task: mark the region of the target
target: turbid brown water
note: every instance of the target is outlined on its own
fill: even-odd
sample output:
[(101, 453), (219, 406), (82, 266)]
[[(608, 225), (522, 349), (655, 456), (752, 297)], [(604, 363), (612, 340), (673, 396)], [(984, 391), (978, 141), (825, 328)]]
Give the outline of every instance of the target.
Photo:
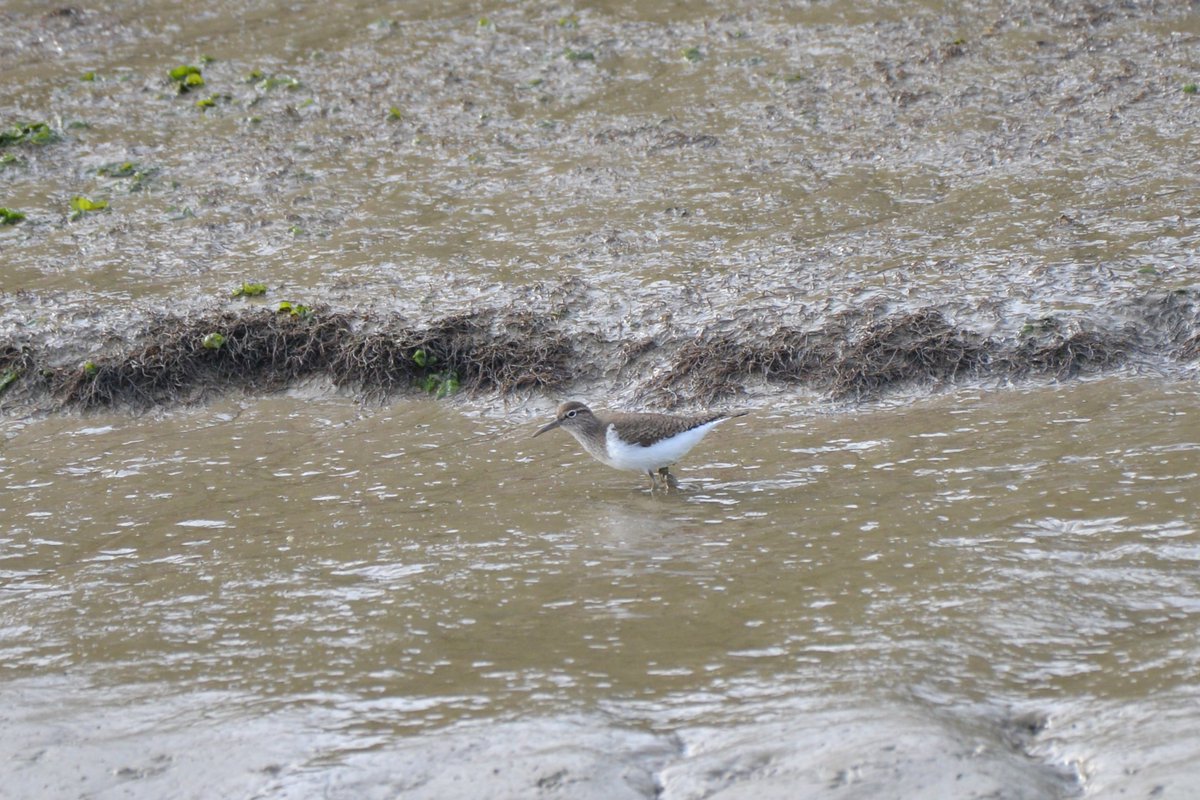
[(765, 408), (714, 433), (680, 474), (683, 493), (651, 496), (637, 480), (595, 464), (568, 441), (528, 440), (540, 414), (483, 417), (431, 403), (367, 410), (344, 400), (283, 397), (177, 413), (159, 420), (100, 417), (47, 420), (10, 433), (0, 465), (6, 495), (2, 603), (3, 757), (19, 796), (99, 795), (118, 786), (139, 796), (362, 796), (363, 787), (433, 797), (487, 785), (486, 795), (525, 796), (539, 786), (565, 796), (708, 796), (712, 792), (823, 796), (962, 796), (955, 787), (1006, 797), (1073, 796), (1081, 786), (1103, 797), (1163, 786), (1182, 798), (1194, 783), (1197, 617), (1200, 612), (1195, 483), (1200, 466), (1195, 386), (1112, 380), (1022, 391), (966, 392), (845, 416)]
[[(0, 98), (0, 117), (12, 124), (46, 121), (56, 140), (4, 146), (4, 205), (26, 214), (25, 222), (0, 228), (0, 346), (31, 344), (48, 362), (76, 367), (162, 314), (245, 304), (224, 299), (243, 281), (265, 281), (271, 307), (282, 300), (402, 313), (421, 320), (466, 307), (534, 309), (560, 315), (580, 352), (571, 377), (626, 400), (691, 401), (705, 394), (685, 384), (646, 394), (647, 385), (685, 343), (756, 329), (823, 327), (842, 313), (870, 317), (933, 305), (957, 326), (1015, 341), (1053, 317), (1063, 330), (1111, 333), (1140, 361), (1195, 359), (1200, 350), (1193, 295), (1181, 315), (1146, 316), (1135, 309), (1145, 297), (1195, 289), (1195, 174), (1187, 155), (1199, 146), (1200, 104), (1191, 92), (1200, 30), (1192, 1), (1148, 4), (967, 3), (801, 4), (774, 7), (691, 4), (650, 11), (620, 1), (579, 11), (532, 4), (481, 16), (474, 6), (435, 2), (392, 9), (369, 3), (201, 5), (183, 22), (173, 6), (111, 4), (47, 14), (40, 4), (5, 6), (0, 65), (12, 90)], [(180, 95), (167, 73), (180, 64), (202, 68), (205, 86)], [(576, 281), (568, 309), (544, 301), (562, 280)], [(72, 220), (72, 196), (110, 203)]]
[[(433, 797), (1192, 798), (1200, 781), (1200, 534), (1197, 525), (1200, 234), (1195, 223), (1200, 19), (1195, 3), (930, 2), (479, 7), (455, 2), (197, 3), (113, 2), (58, 8), (20, 1), (0, 5), (0, 205), (26, 217), (0, 229), (0, 796), (19, 797)], [(322, 308), (312, 319), (393, 342), (370, 386), (297, 365), (294, 340), (269, 340), (242, 374), (213, 369), (185, 386), (152, 369), (164, 352), (140, 336), (163, 319), (239, 320), (286, 300)], [(685, 492), (657, 497), (561, 440), (528, 437), (569, 396), (605, 407), (748, 407), (678, 466)], [(468, 362), (446, 360), (413, 369), (419, 335), (464, 311), (515, 324), (473, 331), (474, 344), (511, 340), (556, 357), (550, 379), (426, 400), (416, 385)], [(166, 74), (185, 63), (201, 68), (206, 86), (181, 95)], [(200, 331), (181, 323), (178, 345), (204, 356)], [(228, 298), (244, 280), (268, 284), (263, 299)], [(110, 202), (72, 219), (73, 196)]]

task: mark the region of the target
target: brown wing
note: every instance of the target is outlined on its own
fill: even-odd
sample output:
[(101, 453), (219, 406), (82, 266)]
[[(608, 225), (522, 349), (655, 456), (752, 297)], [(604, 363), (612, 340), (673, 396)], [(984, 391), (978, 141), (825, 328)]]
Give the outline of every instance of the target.
[(749, 412), (726, 413), (722, 412), (695, 417), (681, 417), (663, 414), (643, 413), (632, 415), (642, 424), (632, 443), (642, 446), (649, 446), (662, 438), (666, 438), (716, 420), (741, 416)]

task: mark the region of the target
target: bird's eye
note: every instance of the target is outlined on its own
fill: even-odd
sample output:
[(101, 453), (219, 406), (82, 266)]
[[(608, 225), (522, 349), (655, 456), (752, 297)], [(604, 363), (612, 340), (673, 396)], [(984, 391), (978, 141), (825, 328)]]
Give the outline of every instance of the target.
[(569, 418), (575, 418), (577, 414), (577, 410), (572, 410), (568, 412), (566, 416)]

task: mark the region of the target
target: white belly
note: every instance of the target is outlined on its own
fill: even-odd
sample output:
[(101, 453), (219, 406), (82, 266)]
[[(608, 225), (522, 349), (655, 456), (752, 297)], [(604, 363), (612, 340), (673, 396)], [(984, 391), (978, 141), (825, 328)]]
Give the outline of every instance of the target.
[(644, 446), (622, 442), (617, 436), (614, 426), (609, 426), (606, 432), (606, 458), (594, 453), (601, 460), (614, 468), (642, 472), (651, 472), (675, 463), (706, 436), (709, 431), (725, 419), (717, 419), (649, 446)]

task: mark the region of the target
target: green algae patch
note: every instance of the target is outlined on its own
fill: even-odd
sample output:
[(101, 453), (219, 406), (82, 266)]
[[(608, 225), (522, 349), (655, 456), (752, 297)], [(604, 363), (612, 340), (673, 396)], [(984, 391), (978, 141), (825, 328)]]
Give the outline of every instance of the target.
[(412, 362), (426, 372), (418, 376), (416, 384), (421, 390), (428, 394), (433, 394), (438, 400), (447, 397), (457, 392), (460, 387), (460, 383), (457, 372), (450, 368), (434, 370), (438, 358), (421, 348), (417, 348), (412, 355)]
[(168, 79), (175, 84), (177, 93), (184, 94), (204, 86), (205, 82), (200, 68), (193, 65), (179, 65), (168, 72)]
[(60, 137), (46, 122), (16, 123), (0, 131), (0, 148), (21, 145), (45, 145), (57, 141)]
[(282, 75), (280, 76), (264, 76), (257, 81), (255, 87), (265, 92), (269, 92), (278, 89), (283, 89), (291, 91), (296, 91), (302, 87), (301, 81), (291, 76)]
[(26, 216), (24, 213), (7, 207), (0, 207), (0, 225), (14, 225), (25, 220)]
[(259, 282), (243, 282), (241, 285), (233, 290), (230, 295), (232, 298), (249, 297), (256, 297), (265, 295), (268, 289), (267, 284)]
[(276, 313), (289, 315), (293, 317), (302, 318), (307, 318), (313, 315), (314, 311), (311, 307), (298, 303), (294, 303), (290, 301), (282, 301), (277, 305)]
[(70, 217), (71, 220), (76, 220), (87, 214), (106, 210), (110, 206), (107, 200), (92, 200), (84, 196), (76, 196), (70, 199), (69, 205), (73, 212)]
[(19, 368), (10, 367), (0, 371), (0, 395), (7, 391), (9, 387), (17, 381), (23, 373)]
[(115, 178), (127, 178), (136, 176), (141, 171), (139, 167), (135, 162), (129, 161), (115, 162), (103, 165), (97, 168), (97, 175), (104, 177)]
[(461, 386), (457, 375), (452, 369), (429, 374), (421, 379), (417, 384), (428, 394), (432, 394), (437, 399), (443, 399), (456, 393)]

